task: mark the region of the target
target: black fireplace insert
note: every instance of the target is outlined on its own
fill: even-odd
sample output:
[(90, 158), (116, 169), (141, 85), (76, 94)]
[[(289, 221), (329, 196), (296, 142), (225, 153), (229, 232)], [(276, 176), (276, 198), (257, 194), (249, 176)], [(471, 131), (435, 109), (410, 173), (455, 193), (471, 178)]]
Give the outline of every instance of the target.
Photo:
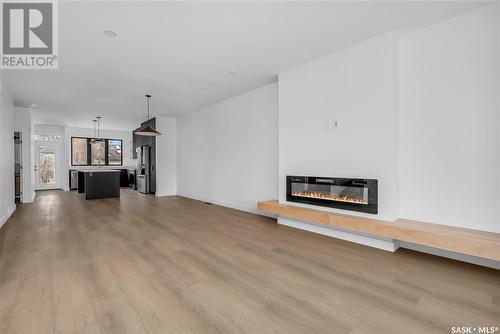
[(359, 179), (349, 178), (302, 176), (287, 176), (287, 183), (286, 187), (287, 193), (287, 201), (323, 206), (374, 214), (378, 214), (378, 180), (374, 179)]

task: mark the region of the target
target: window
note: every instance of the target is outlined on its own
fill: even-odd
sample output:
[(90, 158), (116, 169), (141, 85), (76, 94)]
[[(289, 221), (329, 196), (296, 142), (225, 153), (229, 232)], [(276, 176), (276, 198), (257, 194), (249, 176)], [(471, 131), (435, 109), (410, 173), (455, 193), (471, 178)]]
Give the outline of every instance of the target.
[(71, 157), (73, 166), (90, 166), (88, 165), (97, 166), (99, 165), (104, 166), (121, 166), (123, 163), (123, 144), (122, 140), (116, 139), (105, 139), (101, 142), (92, 142), (92, 138), (72, 137), (71, 140)]
[(77, 166), (81, 166), (88, 165), (87, 153), (88, 139), (86, 138), (72, 138), (72, 165)]
[(111, 165), (122, 165), (122, 141), (120, 140), (108, 140), (108, 164)]
[(101, 166), (106, 165), (105, 157), (106, 145), (106, 141), (100, 141), (98, 142), (92, 142), (90, 143), (91, 147), (91, 165), (99, 165)]
[(35, 134), (34, 136), (34, 140), (37, 141), (60, 141), (62, 140), (62, 136), (60, 135), (47, 135)]
[(39, 159), (39, 182), (41, 185), (56, 184), (56, 156), (54, 150), (46, 147), (40, 146)]

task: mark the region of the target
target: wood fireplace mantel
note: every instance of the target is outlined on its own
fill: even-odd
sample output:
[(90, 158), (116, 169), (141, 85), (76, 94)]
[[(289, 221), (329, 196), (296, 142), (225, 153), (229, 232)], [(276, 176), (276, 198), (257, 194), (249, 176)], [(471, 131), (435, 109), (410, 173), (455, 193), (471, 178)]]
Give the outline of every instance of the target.
[(403, 219), (399, 219), (393, 222), (347, 215), (289, 205), (280, 203), (276, 200), (258, 202), (257, 208), (261, 211), (283, 217), (293, 218), (317, 224), (328, 225), (334, 228), (402, 241), (483, 258), (491, 260), (500, 261), (500, 234), (442, 225), (421, 222)]

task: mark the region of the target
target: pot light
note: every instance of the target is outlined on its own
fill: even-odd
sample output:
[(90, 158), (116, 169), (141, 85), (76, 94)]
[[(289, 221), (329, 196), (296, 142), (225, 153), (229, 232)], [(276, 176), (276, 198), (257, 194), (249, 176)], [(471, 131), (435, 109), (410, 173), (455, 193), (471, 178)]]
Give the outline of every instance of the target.
[(109, 30), (105, 30), (104, 32), (106, 36), (111, 37), (116, 37), (117, 35), (118, 34), (113, 31)]

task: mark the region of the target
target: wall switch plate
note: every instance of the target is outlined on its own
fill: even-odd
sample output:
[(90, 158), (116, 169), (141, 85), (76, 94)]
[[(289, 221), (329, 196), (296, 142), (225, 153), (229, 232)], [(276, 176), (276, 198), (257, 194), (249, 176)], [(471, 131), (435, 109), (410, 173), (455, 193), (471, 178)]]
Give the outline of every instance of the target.
[(338, 129), (339, 125), (339, 121), (337, 120), (329, 120), (328, 123), (328, 128), (329, 130), (333, 130)]

